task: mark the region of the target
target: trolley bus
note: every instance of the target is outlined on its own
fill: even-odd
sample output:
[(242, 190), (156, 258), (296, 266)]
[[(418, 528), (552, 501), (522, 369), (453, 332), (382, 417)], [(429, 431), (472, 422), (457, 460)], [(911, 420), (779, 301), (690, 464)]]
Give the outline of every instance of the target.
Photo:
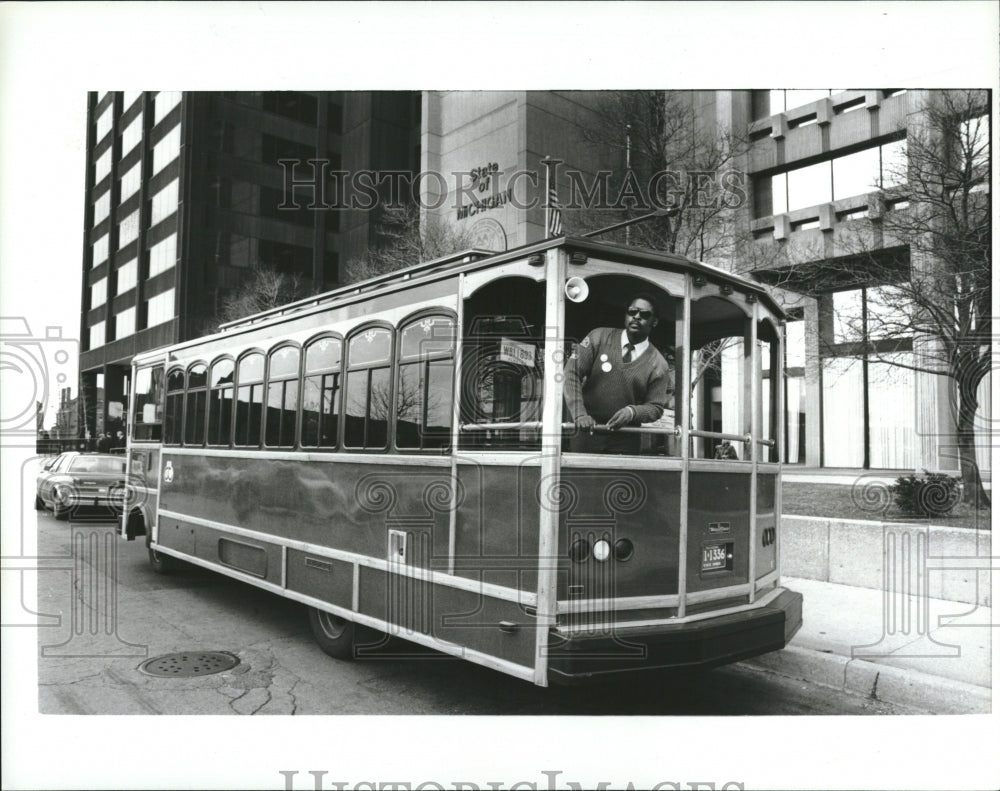
[[(323, 650), (339, 659), (363, 656), (391, 635), (490, 667), (541, 686), (640, 670), (711, 667), (783, 648), (801, 625), (801, 596), (779, 585), (783, 310), (757, 283), (682, 257), (579, 238), (561, 237), (500, 253), (472, 250), (418, 265), (221, 326), (213, 335), (138, 355), (133, 362), (128, 464), (135, 496), (124, 512), (120, 533), (129, 540), (144, 534), (153, 570), (166, 573), (178, 560), (204, 567), (307, 605), (312, 632)], [(649, 341), (673, 361), (674, 405), (655, 423), (617, 429), (640, 434), (637, 453), (609, 455), (567, 451), (567, 437), (578, 429), (563, 414), (564, 367), (575, 345), (594, 327), (622, 327), (626, 302), (636, 291), (654, 295), (661, 318)], [(725, 439), (737, 452), (715, 453)]]

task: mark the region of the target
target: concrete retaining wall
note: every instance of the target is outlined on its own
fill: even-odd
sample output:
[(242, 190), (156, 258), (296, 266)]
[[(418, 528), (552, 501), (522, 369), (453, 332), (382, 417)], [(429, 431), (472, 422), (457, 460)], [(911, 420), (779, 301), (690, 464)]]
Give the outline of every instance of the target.
[(917, 593), (925, 588), (930, 597), (991, 606), (990, 574), (991, 534), (989, 530), (955, 528), (902, 523), (827, 519), (815, 517), (783, 515), (780, 548), (781, 574), (859, 587)]

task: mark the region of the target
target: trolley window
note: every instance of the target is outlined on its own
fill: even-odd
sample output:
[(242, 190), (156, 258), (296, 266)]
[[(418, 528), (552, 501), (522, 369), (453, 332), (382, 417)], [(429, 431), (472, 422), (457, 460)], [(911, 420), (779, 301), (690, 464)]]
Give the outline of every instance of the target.
[(134, 412), (132, 424), (132, 439), (158, 441), (162, 439), (162, 427), (164, 403), (164, 372), (162, 367), (150, 368), (140, 368), (136, 373), (133, 389)]
[(443, 449), (450, 445), (454, 366), (455, 322), (447, 316), (428, 316), (417, 319), (403, 328), (400, 334), (400, 355), (396, 401), (396, 446), (402, 449)]
[(259, 446), (261, 437), (263, 390), (264, 354), (255, 351), (239, 359), (237, 370), (237, 394), (234, 439), (234, 445), (248, 447)]
[(167, 374), (166, 412), (164, 430), (164, 443), (170, 445), (179, 445), (181, 441), (185, 374), (182, 368), (174, 368)]
[(208, 414), (208, 434), (207, 441), (209, 445), (226, 446), (230, 445), (230, 438), (232, 415), (234, 372), (234, 362), (226, 357), (213, 362), (210, 377), (210, 388)]
[(186, 396), (184, 440), (184, 445), (202, 445), (204, 441), (205, 423), (207, 399), (207, 366), (203, 363), (198, 363), (189, 367), (187, 377), (187, 389)]
[(391, 330), (381, 327), (370, 327), (359, 332), (348, 341), (348, 368), (345, 388), (346, 394), (344, 441), (345, 448), (386, 449), (388, 436), (388, 422), (392, 405), (392, 385), (390, 369), (392, 338)]
[(269, 447), (291, 447), (295, 442), (300, 350), (292, 346), (282, 346), (270, 352), (269, 357), (265, 443)]
[(321, 337), (309, 343), (306, 348), (302, 400), (302, 432), (301, 443), (303, 447), (335, 448), (338, 440), (338, 427), (342, 346), (341, 339), (334, 337)]

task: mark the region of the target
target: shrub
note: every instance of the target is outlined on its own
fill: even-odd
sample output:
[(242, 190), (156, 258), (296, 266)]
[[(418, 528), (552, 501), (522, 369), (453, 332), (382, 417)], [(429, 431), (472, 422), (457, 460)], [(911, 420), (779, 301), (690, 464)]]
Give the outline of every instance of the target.
[(939, 473), (932, 473), (924, 470), (921, 475), (900, 476), (889, 489), (897, 506), (906, 514), (925, 516), (939, 516), (949, 513), (961, 498), (961, 478)]

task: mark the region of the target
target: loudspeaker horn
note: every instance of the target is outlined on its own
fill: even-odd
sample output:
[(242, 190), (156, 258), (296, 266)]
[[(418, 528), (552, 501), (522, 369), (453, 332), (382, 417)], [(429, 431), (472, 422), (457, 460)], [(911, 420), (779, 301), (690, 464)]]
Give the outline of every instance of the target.
[(580, 277), (574, 276), (567, 280), (564, 287), (564, 292), (567, 298), (573, 302), (582, 302), (587, 299), (589, 292), (589, 287), (584, 279)]

